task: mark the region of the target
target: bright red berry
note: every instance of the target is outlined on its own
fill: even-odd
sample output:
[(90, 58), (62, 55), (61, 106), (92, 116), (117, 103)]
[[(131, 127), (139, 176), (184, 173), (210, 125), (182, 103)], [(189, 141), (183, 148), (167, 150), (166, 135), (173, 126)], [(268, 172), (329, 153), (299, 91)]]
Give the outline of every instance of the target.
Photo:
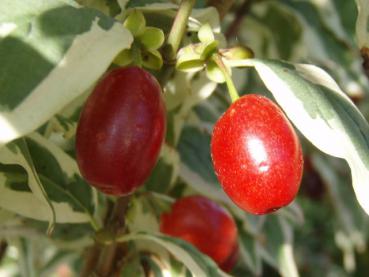
[(288, 120), (279, 107), (266, 97), (251, 94), (242, 97), (235, 101), (217, 122), (214, 127), (211, 143), (211, 153), (216, 175), (224, 190), (228, 195), (239, 207), (253, 214), (263, 214), (271, 212), (289, 204), (295, 197), (299, 189), (303, 168), (303, 159), (301, 147), (297, 135)]
[(177, 200), (173, 205), (170, 212), (162, 214), (160, 222), (160, 231), (174, 237), (180, 238), (190, 243), (196, 247), (201, 251), (213, 259), (221, 268), (229, 270), (233, 267), (236, 261), (237, 257), (234, 252), (238, 250), (237, 243), (237, 228), (233, 219), (227, 211), (216, 203), (202, 196), (189, 196)]
[(130, 193), (147, 179), (156, 163), (165, 134), (166, 126), (166, 114), (160, 86), (154, 77), (146, 71), (137, 67), (116, 68), (105, 75), (88, 98), (80, 117), (76, 137), (76, 152), (78, 165), (83, 176), (89, 183), (104, 193), (115, 195), (124, 195)]

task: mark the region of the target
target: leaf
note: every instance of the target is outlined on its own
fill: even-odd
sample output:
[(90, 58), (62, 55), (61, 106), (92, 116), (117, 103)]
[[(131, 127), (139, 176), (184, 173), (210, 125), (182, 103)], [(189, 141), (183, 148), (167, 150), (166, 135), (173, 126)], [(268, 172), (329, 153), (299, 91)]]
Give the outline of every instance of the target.
[(269, 215), (267, 218), (263, 229), (265, 233), (267, 241), (264, 246), (260, 249), (264, 259), (271, 265), (277, 268), (282, 276), (288, 276), (295, 277), (299, 276), (294, 258), (292, 244), (292, 237), (293, 235), (291, 226), (280, 216), (276, 215)]
[(369, 186), (367, 182), (369, 176), (369, 125), (356, 107), (340, 89), (333, 79), (323, 70), (313, 65), (301, 64), (288, 64), (280, 61), (264, 60), (244, 60), (245, 64), (253, 64), (266, 86), (272, 93), (278, 103), (286, 113), (289, 118), (307, 139), (323, 152), (333, 156), (345, 159), (351, 168), (353, 186), (358, 201), (367, 214), (369, 214)]
[(180, 71), (176, 71), (174, 77), (169, 80), (164, 88), (165, 93), (163, 94), (167, 110), (172, 111), (183, 103), (190, 93), (187, 91), (191, 90), (188, 80), (188, 74), (185, 73)]
[[(367, 79), (363, 76), (362, 67), (360, 63), (360, 51), (353, 51), (357, 46), (353, 44), (353, 40), (345, 34), (335, 18), (336, 12), (329, 10), (332, 1), (341, 2), (341, 0), (334, 0), (328, 1), (324, 6), (315, 1), (302, 1), (282, 0), (284, 4), (293, 9), (293, 13), (298, 19), (298, 23), (303, 29), (303, 39), (300, 44), (299, 51), (301, 56), (294, 59), (297, 61), (306, 60), (313, 61), (323, 66), (329, 72), (334, 75), (334, 77), (349, 95), (357, 96), (358, 95), (363, 95), (368, 88), (368, 84)], [(345, 1), (341, 4), (337, 3), (338, 9), (351, 19), (356, 17), (356, 11), (352, 1)]]
[(163, 32), (161, 29), (153, 27), (146, 27), (142, 33), (138, 37), (139, 41), (144, 45), (146, 49), (151, 50), (155, 50), (161, 47), (164, 42), (165, 37)]
[[(254, 16), (247, 18), (243, 26), (247, 26), (245, 32), (240, 32), (240, 36), (244, 39), (249, 36), (255, 37), (255, 41), (250, 40), (250, 46), (254, 51), (262, 53), (264, 57), (279, 57), (283, 59), (295, 59), (296, 55), (301, 53), (301, 48), (300, 44), (303, 33), (302, 25), (298, 22), (296, 14), (289, 9), (285, 8), (281, 1), (277, 3), (276, 1), (260, 3), (262, 8), (253, 12)], [(281, 32), (282, 29), (286, 31)]]
[(169, 134), (174, 136), (174, 143), (177, 144), (181, 131), (185, 122), (191, 113), (193, 107), (207, 98), (212, 94), (215, 89), (217, 84), (214, 82), (209, 82), (208, 78), (206, 77), (205, 72), (201, 72), (195, 75), (192, 73), (188, 73), (188, 74), (183, 81), (183, 86), (180, 86), (180, 97), (184, 96), (182, 104), (179, 109), (176, 113), (172, 112), (174, 118), (169, 120), (174, 120), (171, 122), (173, 126), (173, 130), (168, 130), (174, 133)]
[(214, 277), (219, 276), (229, 276), (229, 275), (221, 271), (214, 262), (210, 258), (205, 255), (201, 253), (194, 247), (190, 244), (182, 240), (160, 234), (152, 234), (141, 232), (137, 233), (133, 233), (119, 237), (117, 241), (121, 242), (133, 240), (145, 240), (152, 241), (164, 247), (174, 256), (180, 261), (182, 261), (191, 272), (193, 276), (210, 276)]
[[(133, 39), (131, 35), (121, 24), (93, 9), (76, 7), (76, 4), (66, 5), (72, 1), (61, 1), (55, 0), (45, 1), (31, 0), (26, 3), (21, 0), (3, 0), (0, 5), (1, 22), (0, 29), (5, 31), (0, 42), (0, 53), (2, 68), (0, 72), (0, 85), (1, 89), (0, 98), (0, 144), (4, 144), (12, 140), (31, 132), (43, 124), (56, 113), (86, 90), (102, 75), (116, 55), (121, 51), (129, 47)], [(37, 113), (33, 108), (37, 106)]]
[(210, 183), (212, 183), (215, 190), (219, 189), (218, 182), (217, 178), (214, 172), (213, 165), (211, 160), (210, 151), (210, 144), (211, 138), (209, 134), (197, 128), (193, 127), (185, 127), (182, 132), (178, 147), (182, 163), (183, 163), (192, 170), (196, 172), (205, 180)]
[(261, 256), (259, 252), (259, 246), (255, 238), (241, 228), (238, 229), (239, 233), (239, 240), (241, 259), (245, 262), (252, 273), (256, 276), (260, 276), (262, 272), (261, 261)]
[[(46, 140), (39, 135), (34, 134), (29, 141), (31, 155), (36, 150), (35, 145), (42, 145), (44, 153), (37, 151), (38, 160), (34, 159), (36, 170), (41, 171), (37, 173), (31, 169), (29, 164), (22, 154), (21, 149), (16, 141), (4, 147), (0, 151), (0, 162), (4, 164), (13, 165), (20, 165), (23, 169), (26, 175), (21, 187), (16, 190), (10, 184), (6, 186), (7, 182), (13, 182), (10, 175), (2, 168), (0, 174), (1, 183), (0, 190), (0, 206), (5, 209), (26, 217), (29, 217), (37, 220), (46, 221), (50, 219), (50, 210), (37, 183), (37, 178), (39, 178), (49, 197), (56, 214), (56, 222), (63, 223), (76, 223), (87, 222), (91, 220), (93, 208), (91, 203), (92, 199), (91, 189), (77, 177), (78, 173), (78, 169), (75, 162), (69, 156)], [(70, 186), (69, 188), (63, 187), (63, 185)], [(43, 166), (44, 173), (40, 170)], [(13, 174), (18, 171), (13, 170)]]
[[(221, 30), (220, 25), (219, 13), (217, 12), (216, 8), (212, 7), (206, 7), (208, 8), (198, 9), (193, 9), (191, 16), (188, 23), (190, 31), (191, 30), (199, 30), (202, 26), (206, 24), (210, 25), (211, 28), (214, 33), (220, 33)], [(195, 18), (195, 23), (194, 21)]]
[(171, 147), (167, 144), (163, 144), (161, 150), (160, 157), (154, 169), (149, 178), (145, 183), (145, 186), (148, 190), (153, 191), (160, 193), (167, 193), (170, 187), (177, 179), (179, 172), (180, 159), (178, 154), (175, 148)]
[(86, 181), (84, 181), (80, 175), (76, 161), (59, 148), (37, 133), (32, 133), (27, 140), (34, 162), (37, 172), (43, 181), (50, 185), (45, 187), (49, 197), (56, 202), (67, 202), (72, 206), (74, 210), (87, 213), (91, 217), (92, 217), (96, 203), (97, 194)]
[[(329, 159), (322, 157), (317, 154), (313, 154), (312, 160), (314, 167), (319, 173), (323, 180), (328, 193), (331, 204), (333, 206), (338, 222), (339, 228), (336, 228), (336, 244), (342, 249), (343, 253), (347, 258), (343, 261), (348, 261), (353, 260), (348, 257), (354, 257), (355, 249), (360, 253), (364, 252), (366, 248), (366, 236), (367, 216), (359, 207), (355, 201), (350, 187), (346, 186), (350, 175), (346, 171), (343, 177), (341, 172), (336, 172)], [(345, 262), (345, 268), (350, 271), (352, 271), (355, 264)]]

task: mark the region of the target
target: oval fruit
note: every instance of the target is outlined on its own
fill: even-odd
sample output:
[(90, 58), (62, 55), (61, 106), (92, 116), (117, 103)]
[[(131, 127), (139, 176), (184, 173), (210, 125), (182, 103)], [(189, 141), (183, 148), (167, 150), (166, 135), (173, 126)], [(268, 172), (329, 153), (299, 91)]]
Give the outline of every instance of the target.
[(266, 97), (252, 94), (241, 97), (235, 101), (216, 123), (213, 130), (211, 145), (211, 154), (216, 175), (224, 190), (233, 201), (244, 210), (254, 214), (263, 214), (271, 212), (289, 204), (295, 197), (299, 189), (303, 168), (303, 157), (300, 143), (293, 128), (279, 107)]
[(87, 100), (79, 120), (76, 137), (76, 150), (77, 162), (82, 175), (90, 184), (106, 194), (123, 195), (131, 193), (147, 179), (156, 163), (165, 134), (166, 126), (166, 114), (160, 86), (154, 77), (143, 69), (137, 67), (116, 68), (103, 77)]
[(176, 201), (173, 205), (170, 212), (162, 214), (160, 222), (160, 231), (174, 237), (180, 238), (192, 244), (202, 252), (210, 257), (224, 270), (231, 270), (235, 263), (237, 258), (238, 247), (237, 242), (237, 228), (233, 219), (227, 211), (216, 203), (202, 196), (195, 195), (182, 198)]

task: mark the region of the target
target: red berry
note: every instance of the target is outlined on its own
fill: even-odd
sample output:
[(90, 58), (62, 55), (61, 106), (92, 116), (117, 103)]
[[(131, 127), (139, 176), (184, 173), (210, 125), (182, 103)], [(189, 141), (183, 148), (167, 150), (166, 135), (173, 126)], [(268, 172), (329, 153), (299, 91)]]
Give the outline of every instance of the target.
[(177, 200), (169, 213), (162, 214), (160, 224), (160, 231), (174, 237), (180, 238), (190, 243), (196, 247), (202, 252), (209, 256), (219, 265), (224, 265), (230, 267), (228, 259), (232, 256), (237, 249), (237, 228), (233, 219), (227, 211), (216, 203), (202, 196), (189, 196)]
[(87, 101), (80, 117), (76, 137), (76, 149), (77, 161), (82, 175), (89, 183), (104, 193), (115, 195), (124, 195), (130, 193), (139, 186), (147, 179), (156, 163), (164, 138), (166, 127), (166, 114), (159, 84), (151, 74), (138, 67), (128, 67), (115, 69), (106, 74), (97, 85)]
[(221, 264), (219, 266), (223, 271), (228, 272), (232, 271), (232, 270), (236, 264), (239, 257), (239, 248), (236, 244), (234, 250), (232, 250), (232, 254)]
[(295, 197), (299, 189), (303, 168), (303, 159), (301, 147), (297, 136), (288, 120), (279, 107), (266, 97), (251, 94), (242, 97), (235, 101), (217, 122), (214, 127), (211, 143), (211, 153), (216, 175), (224, 190), (235, 203), (244, 210), (254, 214), (263, 214), (271, 212), (289, 204)]

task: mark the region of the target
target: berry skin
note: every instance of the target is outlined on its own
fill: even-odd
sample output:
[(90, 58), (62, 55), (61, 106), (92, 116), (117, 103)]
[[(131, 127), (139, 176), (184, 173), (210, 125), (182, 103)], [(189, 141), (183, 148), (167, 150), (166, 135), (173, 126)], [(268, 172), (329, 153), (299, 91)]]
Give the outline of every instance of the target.
[(202, 196), (195, 195), (182, 198), (176, 201), (173, 205), (170, 212), (162, 214), (160, 222), (160, 231), (168, 235), (182, 239), (192, 244), (202, 252), (210, 257), (224, 270), (231, 270), (237, 259), (237, 255), (233, 252), (238, 251), (237, 238), (237, 228), (233, 219), (227, 211), (216, 203)]
[(105, 75), (88, 98), (81, 114), (77, 129), (76, 140), (76, 151), (77, 161), (81, 174), (90, 184), (106, 194), (117, 195), (125, 195), (131, 193), (147, 179), (156, 163), (165, 136), (166, 126), (166, 114), (160, 86), (154, 77), (146, 71), (137, 67), (116, 68)]
[(213, 130), (211, 145), (211, 154), (215, 172), (221, 185), (230, 198), (242, 209), (256, 215), (269, 213), (289, 204), (295, 197), (299, 189), (303, 168), (303, 159), (301, 146), (293, 128), (279, 107), (266, 97), (251, 94), (242, 97), (235, 101), (216, 123)]

